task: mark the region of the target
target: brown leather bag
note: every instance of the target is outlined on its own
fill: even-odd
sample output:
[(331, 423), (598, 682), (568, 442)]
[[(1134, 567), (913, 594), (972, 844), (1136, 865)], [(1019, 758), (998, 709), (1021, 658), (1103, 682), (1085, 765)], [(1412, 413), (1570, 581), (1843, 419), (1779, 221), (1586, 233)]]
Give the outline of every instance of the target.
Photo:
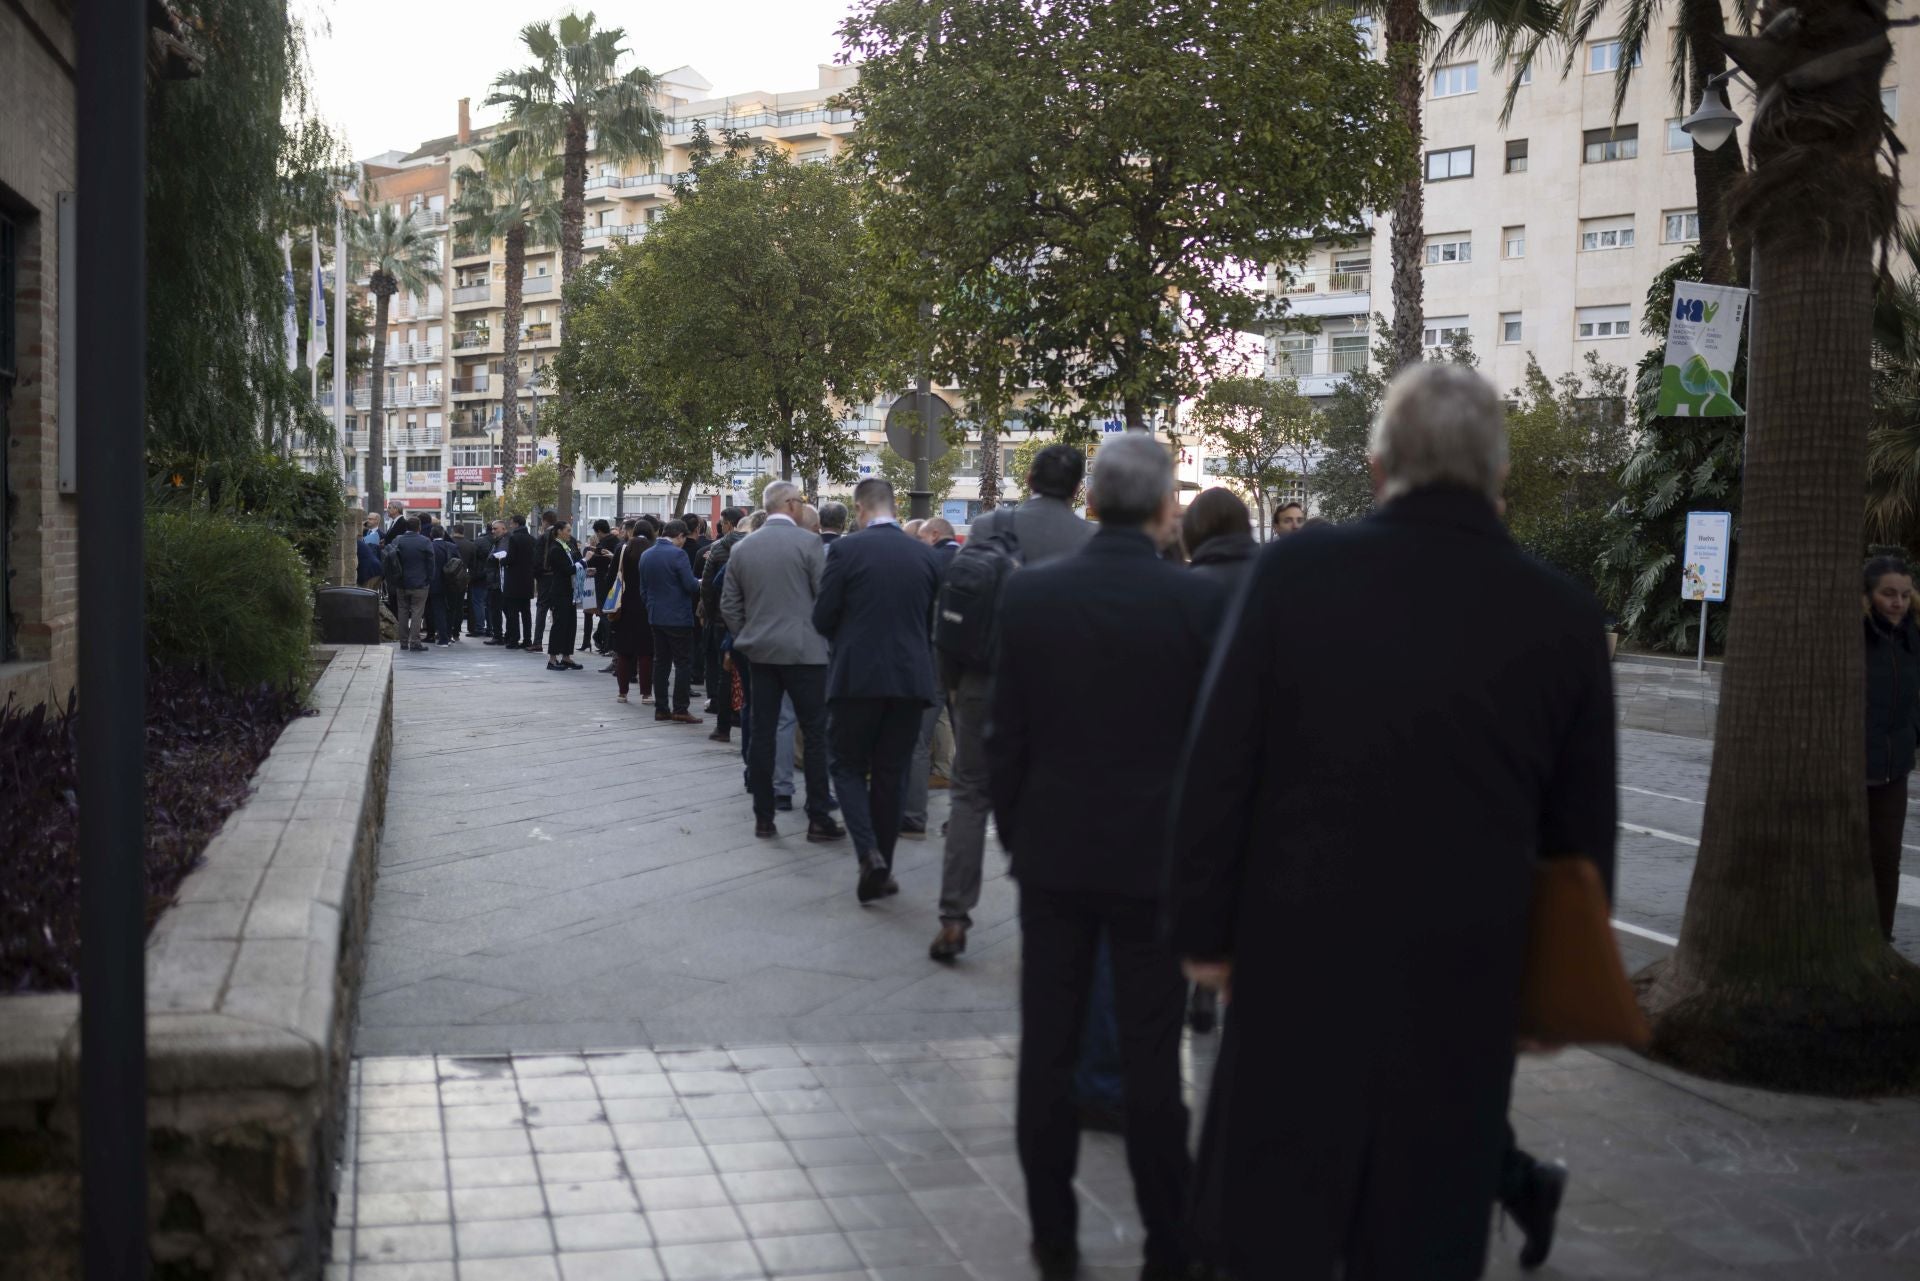
[(1607, 897), (1595, 866), (1584, 856), (1540, 859), (1536, 870), (1522, 996), (1519, 1035), (1546, 1044), (1614, 1044), (1643, 1049), (1652, 1036), (1624, 970), (1611, 927)]

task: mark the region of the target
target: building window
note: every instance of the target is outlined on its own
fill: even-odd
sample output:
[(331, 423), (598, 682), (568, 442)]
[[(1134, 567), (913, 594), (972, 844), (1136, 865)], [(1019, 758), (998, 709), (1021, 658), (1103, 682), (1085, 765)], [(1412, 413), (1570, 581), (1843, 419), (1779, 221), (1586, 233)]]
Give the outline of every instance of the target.
[(1623, 338), (1628, 337), (1631, 318), (1631, 309), (1629, 304), (1580, 308), (1576, 313), (1576, 337), (1580, 340)]
[(1629, 248), (1635, 244), (1633, 221), (1631, 216), (1625, 217), (1601, 218), (1582, 220), (1580, 250), (1584, 252)]
[(1684, 243), (1695, 242), (1700, 239), (1699, 218), (1696, 210), (1674, 210), (1665, 212), (1663, 216), (1663, 241), (1667, 243)]
[(1503, 257), (1509, 259), (1523, 259), (1526, 253), (1526, 230), (1524, 226), (1503, 228)]
[(1533, 69), (1530, 59), (1522, 68), (1519, 76), (1518, 83), (1521, 87), (1530, 86), (1533, 82)]
[(1473, 173), (1473, 148), (1469, 146), (1428, 152), (1426, 159), (1426, 175), (1428, 182), (1471, 177)]
[(1622, 125), (1610, 129), (1604, 128), (1584, 131), (1584, 163), (1591, 164), (1633, 159), (1637, 157), (1637, 125)]
[(1511, 174), (1527, 172), (1528, 166), (1528, 139), (1516, 139), (1507, 141), (1505, 152), (1505, 172)]
[(1311, 335), (1290, 335), (1274, 339), (1272, 347), (1272, 362), (1275, 377), (1303, 377), (1312, 373), (1313, 339)]
[(441, 467), (441, 460), (438, 454), (407, 455), (406, 462), (407, 470), (418, 472), (436, 471)]
[(1897, 86), (1895, 87), (1883, 87), (1880, 91), (1880, 97), (1883, 110), (1888, 117), (1897, 117)]
[(1471, 262), (1471, 239), (1464, 233), (1452, 233), (1447, 235), (1431, 236), (1426, 243), (1426, 263), (1432, 265)]
[(1693, 146), (1692, 137), (1681, 127), (1682, 123), (1681, 118), (1669, 118), (1666, 123), (1667, 128), (1666, 139), (1666, 151), (1671, 153), (1691, 150)]
[[(1618, 71), (1622, 60), (1622, 43), (1618, 38), (1591, 42), (1588, 47), (1588, 61), (1587, 68), (1590, 75)], [(1643, 53), (1636, 52), (1632, 65), (1637, 69), (1643, 65)]]
[(1367, 334), (1361, 333), (1330, 336), (1330, 351), (1329, 372), (1336, 375), (1350, 373), (1367, 368), (1369, 355)]
[(1431, 96), (1436, 99), (1477, 93), (1478, 83), (1477, 61), (1435, 67), (1431, 77)]
[(1423, 344), (1427, 349), (1434, 350), (1446, 348), (1457, 338), (1466, 336), (1468, 331), (1468, 318), (1464, 316), (1430, 318), (1426, 319), (1423, 334)]
[(1500, 340), (1502, 344), (1517, 344), (1522, 341), (1523, 333), (1522, 313), (1517, 312), (1501, 314)]
[(1455, 16), (1463, 12), (1466, 7), (1467, 0), (1428, 0), (1428, 12), (1431, 17)]

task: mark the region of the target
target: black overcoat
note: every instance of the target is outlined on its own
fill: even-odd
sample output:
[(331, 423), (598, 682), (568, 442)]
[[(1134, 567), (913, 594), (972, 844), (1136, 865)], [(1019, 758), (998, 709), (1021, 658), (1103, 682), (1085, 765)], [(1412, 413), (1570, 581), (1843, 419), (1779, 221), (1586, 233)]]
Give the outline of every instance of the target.
[(1292, 535), (1263, 552), (1227, 618), (1185, 756), (1175, 812), (1172, 911), (1175, 946), (1183, 956), (1232, 959), (1232, 999), (1203, 1135), (1196, 1193), (1198, 1227), (1216, 1262), (1240, 1277), (1331, 1278), (1342, 1258), (1351, 1277), (1452, 1281), (1481, 1275), (1504, 1135), (1528, 908), (1536, 858), (1574, 853), (1593, 857), (1611, 886), (1616, 824), (1614, 713), (1601, 609), (1588, 593), (1518, 550), (1481, 494), (1432, 488), (1402, 497), (1362, 522)]
[(534, 595), (538, 553), (538, 543), (524, 527), (517, 527), (507, 536), (505, 549), (507, 554), (502, 567), (501, 591), (504, 597), (514, 599), (531, 599)]

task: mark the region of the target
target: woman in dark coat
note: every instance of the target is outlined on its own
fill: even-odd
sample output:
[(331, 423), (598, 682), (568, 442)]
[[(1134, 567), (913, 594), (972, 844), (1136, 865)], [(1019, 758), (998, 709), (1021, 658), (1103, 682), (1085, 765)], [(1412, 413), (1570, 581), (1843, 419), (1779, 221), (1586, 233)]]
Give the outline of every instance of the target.
[(1229, 597), (1243, 580), (1248, 566), (1259, 549), (1253, 538), (1250, 514), (1244, 502), (1228, 488), (1214, 487), (1199, 494), (1188, 507), (1182, 518), (1180, 534), (1192, 568), (1204, 577), (1219, 583)]
[(652, 640), (639, 568), (640, 558), (653, 542), (651, 523), (644, 517), (635, 520), (632, 535), (625, 543), (616, 571), (625, 583), (620, 611), (612, 624), (616, 674), (619, 686), (617, 700), (623, 703), (628, 700), (629, 687), (637, 678), (643, 703), (651, 701)]
[(1866, 708), (1865, 744), (1870, 853), (1882, 934), (1891, 941), (1899, 888), (1903, 833), (1907, 814), (1908, 784), (1920, 735), (1920, 634), (1912, 615), (1913, 580), (1908, 564), (1898, 557), (1875, 557), (1864, 569), (1865, 615), (1864, 621)]
[(577, 554), (568, 533), (567, 523), (562, 521), (555, 524), (552, 537), (546, 541), (545, 564), (546, 573), (540, 580), (543, 600), (552, 624), (548, 641), (548, 671), (581, 670), (583, 666), (571, 660), (576, 641), (578, 619), (574, 601), (574, 567)]

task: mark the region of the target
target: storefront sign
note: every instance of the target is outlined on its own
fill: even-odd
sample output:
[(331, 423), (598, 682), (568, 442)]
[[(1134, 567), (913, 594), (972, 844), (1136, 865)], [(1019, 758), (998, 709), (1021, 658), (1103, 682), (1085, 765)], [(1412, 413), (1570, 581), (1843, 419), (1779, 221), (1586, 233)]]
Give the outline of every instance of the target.
[(497, 469), (492, 466), (449, 467), (446, 472), (446, 480), (449, 485), (489, 485), (493, 480)]

